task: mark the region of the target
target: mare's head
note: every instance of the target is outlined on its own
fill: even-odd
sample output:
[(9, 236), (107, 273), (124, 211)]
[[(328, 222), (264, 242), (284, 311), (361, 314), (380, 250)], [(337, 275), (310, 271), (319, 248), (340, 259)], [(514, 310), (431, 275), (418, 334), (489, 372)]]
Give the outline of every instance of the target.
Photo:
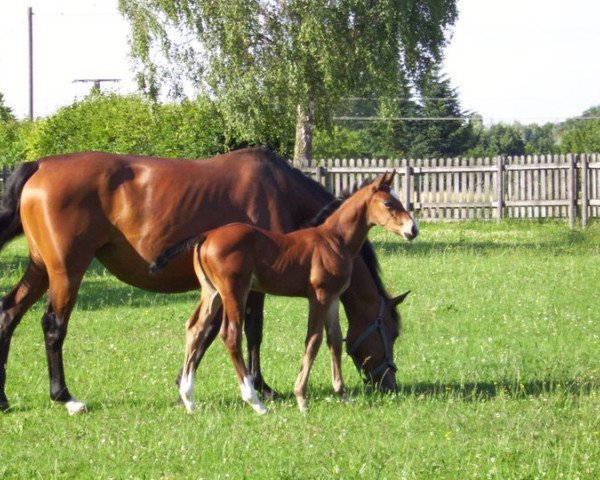
[(349, 327), (346, 339), (346, 346), (347, 352), (352, 359), (358, 371), (363, 377), (366, 384), (370, 384), (383, 392), (397, 392), (397, 387), (395, 375), (397, 368), (394, 361), (393, 347), (400, 333), (400, 318), (396, 308), (409, 295), (409, 291), (395, 298), (389, 298), (385, 292), (381, 290), (378, 312), (375, 318), (363, 317), (360, 322), (349, 323)]
[(412, 241), (418, 234), (418, 226), (412, 217), (405, 208), (392, 190), (392, 181), (395, 174), (395, 170), (390, 173), (386, 173), (378, 177), (369, 185), (365, 187), (371, 195), (368, 205), (367, 216), (367, 220), (370, 225), (378, 225), (383, 227), (408, 241)]

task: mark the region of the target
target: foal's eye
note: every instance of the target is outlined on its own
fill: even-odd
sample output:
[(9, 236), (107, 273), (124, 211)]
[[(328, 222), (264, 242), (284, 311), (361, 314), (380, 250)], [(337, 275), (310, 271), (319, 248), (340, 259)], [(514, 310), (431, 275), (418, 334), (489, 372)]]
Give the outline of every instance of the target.
[(389, 209), (390, 208), (392, 207), (392, 202), (388, 200), (386, 201), (384, 201), (384, 206)]

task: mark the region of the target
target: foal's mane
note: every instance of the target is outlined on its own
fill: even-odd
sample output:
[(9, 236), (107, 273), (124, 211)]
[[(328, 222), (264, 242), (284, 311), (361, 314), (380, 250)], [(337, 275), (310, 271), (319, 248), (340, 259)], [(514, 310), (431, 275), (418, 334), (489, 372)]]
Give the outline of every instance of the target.
[[(358, 183), (351, 191), (347, 191), (342, 194), (341, 198), (336, 198), (324, 188), (320, 183), (306, 175), (298, 169), (291, 166), (289, 161), (264, 147), (253, 147), (256, 153), (255, 157), (269, 165), (284, 172), (286, 176), (301, 184), (309, 190), (309, 194), (327, 203), (313, 218), (304, 224), (301, 228), (306, 228), (312, 226), (317, 226), (324, 222), (343, 202), (347, 198), (357, 189), (373, 181), (372, 179), (364, 181), (359, 187)], [(371, 242), (367, 239), (363, 245), (359, 254), (363, 259), (376, 286), (379, 295), (388, 300), (391, 298), (385, 289), (381, 276), (379, 263)], [(395, 321), (399, 322), (399, 318), (395, 309), (392, 309), (392, 315)]]

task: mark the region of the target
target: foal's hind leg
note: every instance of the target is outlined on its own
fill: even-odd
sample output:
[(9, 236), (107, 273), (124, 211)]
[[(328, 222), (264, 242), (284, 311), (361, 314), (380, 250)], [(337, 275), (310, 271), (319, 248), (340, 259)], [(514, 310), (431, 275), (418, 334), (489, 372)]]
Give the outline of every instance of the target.
[(30, 307), (41, 297), (48, 287), (48, 278), (44, 267), (35, 263), (30, 259), (27, 269), (21, 280), (2, 300), (0, 312), (0, 411), (8, 410), (9, 404), (5, 393), (6, 373), (6, 369), (11, 340), (14, 331), (23, 316)]
[(331, 306), (325, 321), (325, 326), (327, 342), (331, 354), (332, 382), (334, 392), (344, 398), (344, 385), (343, 381), (341, 360), (343, 339), (339, 319), (339, 301), (335, 301)]
[(216, 289), (207, 287), (202, 289), (202, 295), (198, 306), (186, 324), (186, 348), (184, 361), (181, 378), (179, 385), (180, 396), (188, 412), (193, 412), (195, 405), (193, 398), (194, 383), (196, 370), (202, 356), (198, 354), (200, 346), (201, 346), (208, 330), (214, 328), (212, 325), (221, 306), (221, 299)]
[(268, 413), (268, 409), (264, 405), (259, 399), (251, 379), (245, 366), (242, 353), (242, 341), (241, 343), (242, 332), (243, 314), (247, 296), (247, 289), (245, 294), (234, 292), (241, 292), (242, 289), (227, 290), (227, 292), (221, 292), (223, 303), (224, 314), (221, 330), (221, 337), (227, 349), (235, 369), (236, 374), (240, 387), (242, 399), (252, 407), (258, 414), (262, 415)]
[[(199, 343), (194, 355), (194, 371), (197, 369), (204, 355), (219, 333), (221, 326), (221, 315), (216, 314), (212, 320), (204, 325), (204, 333), (201, 339), (199, 339)], [(183, 370), (180, 370), (176, 378), (175, 382), (178, 387), (180, 386)]]

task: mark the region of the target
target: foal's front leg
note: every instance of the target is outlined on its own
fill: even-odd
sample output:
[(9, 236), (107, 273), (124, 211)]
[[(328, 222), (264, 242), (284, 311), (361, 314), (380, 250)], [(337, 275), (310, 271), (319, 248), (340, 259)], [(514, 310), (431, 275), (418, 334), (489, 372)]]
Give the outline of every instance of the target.
[(330, 307), (325, 323), (327, 343), (330, 351), (332, 372), (332, 383), (334, 392), (342, 398), (344, 398), (345, 394), (341, 363), (343, 339), (339, 319), (339, 298)]
[(294, 392), (299, 408), (302, 412), (306, 412), (308, 408), (307, 395), (307, 387), (310, 371), (322, 342), (324, 324), (332, 302), (323, 302), (315, 299), (309, 299), (309, 314), (307, 334), (305, 341), (305, 353), (303, 359), (301, 370), (296, 380), (294, 388)]

